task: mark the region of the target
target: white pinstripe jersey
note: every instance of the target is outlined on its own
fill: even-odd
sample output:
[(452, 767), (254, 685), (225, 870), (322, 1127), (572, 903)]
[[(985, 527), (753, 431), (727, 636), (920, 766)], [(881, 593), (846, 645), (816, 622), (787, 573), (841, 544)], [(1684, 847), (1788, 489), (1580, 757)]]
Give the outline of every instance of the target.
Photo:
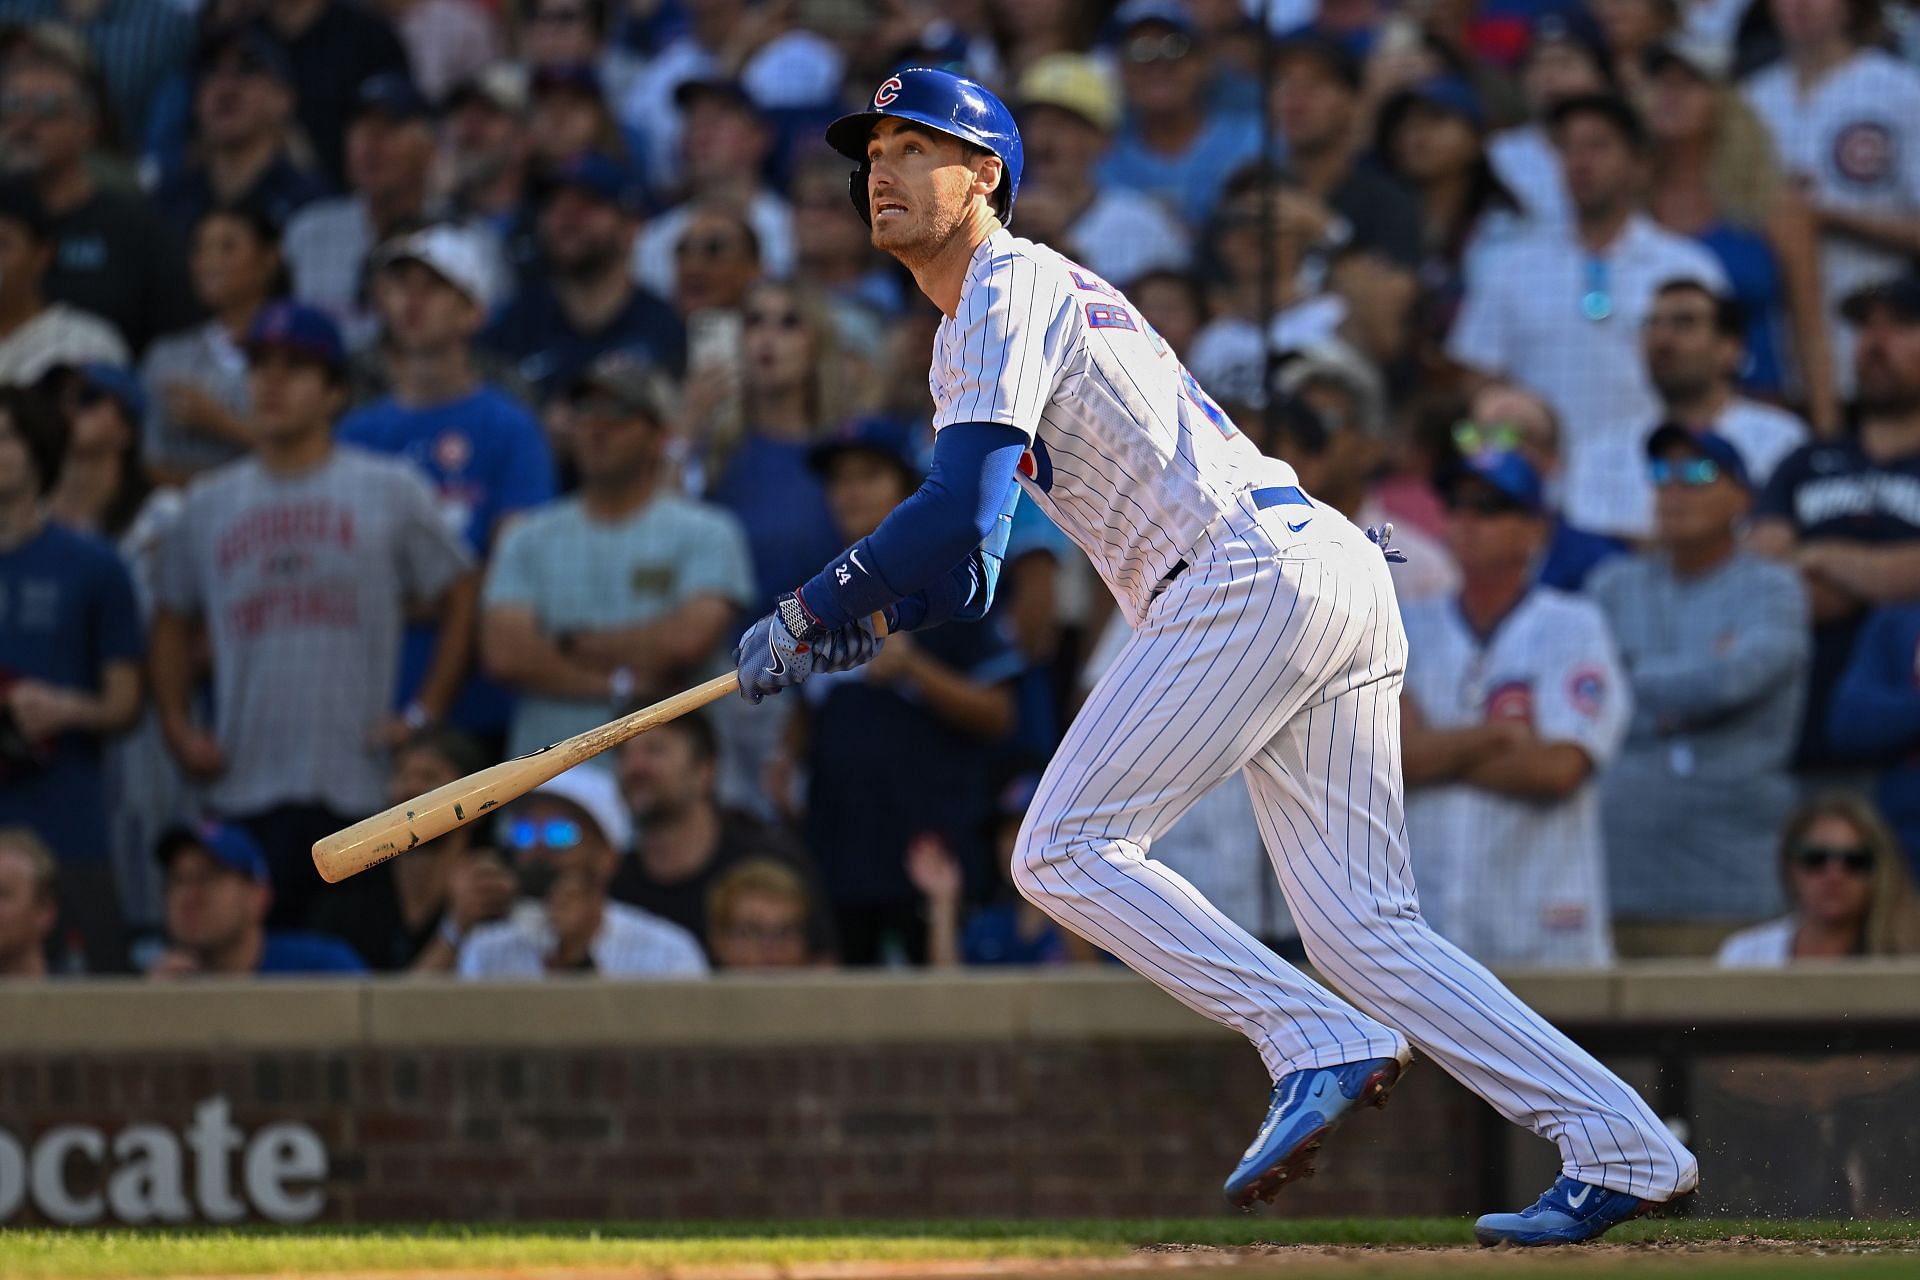
[(930, 382), (936, 406), (934, 429), (969, 421), (1010, 425), (1026, 433), (1031, 444), (1019, 467), (1024, 489), (1087, 554), (1133, 622), (1138, 624), (1155, 585), (1181, 558), (1191, 558), (1209, 526), (1232, 505), (1234, 494), (1256, 483), (1296, 484), (1290, 468), (1259, 453), (1196, 382), (1132, 303), (1093, 273), (1046, 247), (998, 230), (975, 250), (954, 316), (943, 319), (936, 336)]

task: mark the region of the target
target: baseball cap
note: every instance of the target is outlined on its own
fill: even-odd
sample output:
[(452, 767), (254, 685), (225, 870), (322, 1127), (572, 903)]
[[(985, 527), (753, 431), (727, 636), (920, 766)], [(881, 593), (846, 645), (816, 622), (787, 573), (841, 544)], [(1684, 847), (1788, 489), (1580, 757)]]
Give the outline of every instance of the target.
[(250, 356), (266, 350), (281, 350), (316, 362), (336, 371), (343, 369), (346, 363), (345, 347), (338, 328), (326, 313), (310, 305), (285, 300), (266, 304), (254, 317), (241, 346)]
[(163, 867), (170, 867), (181, 851), (190, 848), (200, 848), (223, 867), (260, 885), (271, 884), (267, 859), (260, 846), (246, 830), (238, 825), (209, 820), (205, 820), (194, 824), (175, 826), (161, 835), (157, 847), (157, 859)]
[(41, 21), (6, 25), (0, 37), (1, 50), (8, 58), (20, 54), (44, 64), (56, 66), (72, 77), (85, 81), (95, 72), (95, 59), (84, 35), (75, 27), (61, 22)]
[(203, 77), (229, 57), (236, 59), (243, 73), (264, 75), (285, 86), (291, 86), (294, 81), (293, 67), (283, 48), (263, 31), (250, 22), (238, 22), (215, 28), (202, 38), (194, 52), (193, 69), (196, 78)]
[(742, 84), (734, 79), (717, 76), (691, 78), (680, 83), (672, 94), (675, 104), (684, 111), (697, 100), (706, 99), (719, 101), (757, 119), (761, 116), (761, 109)]
[(1176, 0), (1126, 0), (1113, 15), (1113, 29), (1122, 36), (1139, 26), (1150, 24), (1163, 25), (1190, 36), (1194, 33), (1193, 22), (1184, 4)]
[(80, 365), (77, 369), (82, 385), (119, 403), (126, 417), (136, 425), (144, 421), (146, 410), (146, 394), (138, 377), (128, 369), (111, 363), (95, 361)]
[(922, 474), (908, 425), (900, 420), (884, 416), (870, 415), (853, 419), (843, 425), (829, 438), (815, 445), (808, 453), (808, 464), (815, 472), (824, 474), (835, 458), (849, 452), (859, 451), (881, 456), (917, 478)]
[(1310, 57), (1319, 62), (1351, 90), (1358, 90), (1362, 84), (1363, 73), (1360, 60), (1348, 46), (1340, 40), (1314, 27), (1303, 27), (1282, 36), (1275, 44), (1275, 57), (1281, 59), (1297, 55)]
[(1655, 73), (1670, 65), (1680, 65), (1702, 80), (1712, 84), (1723, 84), (1729, 79), (1733, 65), (1732, 47), (1720, 42), (1702, 39), (1698, 34), (1684, 32), (1652, 47), (1645, 53), (1643, 65), (1648, 72)]
[(559, 799), (573, 806), (598, 828), (601, 835), (615, 851), (624, 854), (630, 849), (633, 837), (632, 821), (615, 779), (610, 771), (587, 764), (575, 767), (540, 785), (528, 794)]
[(375, 115), (394, 121), (412, 121), (430, 119), (433, 111), (410, 77), (400, 72), (386, 72), (369, 77), (360, 84), (355, 96), (352, 117)]
[(1596, 65), (1611, 79), (1612, 71), (1608, 47), (1598, 23), (1583, 8), (1545, 13), (1534, 24), (1522, 61), (1530, 60), (1537, 52), (1549, 45), (1559, 43), (1572, 45)]
[(1055, 53), (1038, 58), (1019, 80), (1017, 95), (1017, 109), (1021, 115), (1036, 107), (1051, 107), (1076, 115), (1104, 132), (1111, 132), (1117, 128), (1121, 117), (1120, 93), (1106, 65), (1090, 56), (1076, 53)]
[(444, 100), (443, 109), (449, 111), (472, 101), (480, 101), (503, 113), (518, 116), (526, 114), (530, 101), (528, 75), (520, 64), (509, 62), (496, 62), (477, 69), (461, 79), (450, 88)]
[(1462, 459), (1445, 473), (1437, 487), (1449, 498), (1465, 480), (1476, 479), (1486, 484), (1509, 501), (1515, 509), (1535, 516), (1545, 512), (1544, 486), (1536, 469), (1518, 452), (1503, 450), (1487, 450)]
[(672, 419), (677, 408), (677, 396), (672, 382), (657, 366), (630, 351), (613, 350), (599, 356), (567, 386), (567, 400), (577, 401), (590, 394), (604, 395), (626, 412), (647, 417), (657, 424), (664, 425)]
[(1309, 386), (1329, 383), (1343, 390), (1354, 402), (1353, 420), (1342, 424), (1327, 424), (1322, 414), (1322, 426), (1349, 427), (1368, 437), (1378, 435), (1386, 428), (1386, 388), (1377, 368), (1362, 354), (1340, 338), (1332, 337), (1291, 352), (1278, 365), (1269, 388), (1269, 397), (1284, 398), (1302, 395)]
[(1840, 310), (1844, 318), (1854, 325), (1864, 323), (1874, 310), (1885, 306), (1899, 319), (1906, 322), (1920, 321), (1920, 273), (1909, 272), (1905, 275), (1865, 286), (1849, 294), (1842, 303)]
[(1587, 115), (1597, 116), (1608, 122), (1636, 151), (1644, 149), (1648, 141), (1645, 125), (1640, 115), (1627, 100), (1612, 92), (1575, 94), (1555, 102), (1546, 113), (1549, 130), (1557, 131), (1572, 117)]
[(1680, 423), (1668, 422), (1657, 427), (1648, 437), (1645, 448), (1646, 455), (1651, 461), (1676, 448), (1683, 448), (1701, 458), (1710, 460), (1717, 464), (1722, 473), (1744, 489), (1752, 490), (1752, 481), (1744, 460), (1736, 446), (1723, 436), (1710, 431), (1694, 430)]
[(562, 190), (578, 190), (628, 212), (641, 212), (644, 205), (644, 194), (639, 176), (627, 165), (603, 153), (590, 151), (576, 154), (548, 169), (538, 182), (538, 197), (543, 202)]
[(377, 250), (372, 259), (373, 270), (379, 272), (401, 262), (419, 262), (484, 310), (492, 306), (493, 279), (485, 249), (478, 234), (466, 228), (444, 223), (427, 227), (388, 241)]
[(1440, 75), (1426, 78), (1404, 89), (1389, 100), (1382, 110), (1382, 131), (1391, 132), (1391, 126), (1387, 123), (1413, 103), (1423, 104), (1460, 118), (1476, 130), (1484, 129), (1486, 123), (1485, 112), (1478, 93), (1468, 81), (1458, 76)]

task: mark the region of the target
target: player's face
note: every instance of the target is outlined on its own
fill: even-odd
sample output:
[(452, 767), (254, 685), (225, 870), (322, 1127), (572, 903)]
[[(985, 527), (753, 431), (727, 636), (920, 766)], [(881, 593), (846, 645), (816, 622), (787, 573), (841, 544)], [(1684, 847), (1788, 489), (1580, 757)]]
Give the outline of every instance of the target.
[(227, 867), (199, 848), (179, 850), (169, 865), (166, 882), (165, 905), (169, 938), (176, 944), (194, 952), (218, 951), (232, 945), (263, 919), (266, 907), (265, 889)]
[(1876, 415), (1897, 416), (1920, 410), (1920, 321), (1904, 318), (1882, 305), (1871, 311), (1857, 330), (1855, 361), (1860, 405), (1865, 412)]
[(842, 451), (832, 462), (827, 473), (826, 498), (838, 531), (844, 541), (853, 542), (872, 533), (891, 510), (908, 496), (910, 487), (898, 464), (878, 454), (859, 449)]
[[(1844, 816), (1826, 815), (1811, 823), (1802, 837), (1798, 849), (1790, 852), (1790, 878), (1796, 909), (1802, 916), (1828, 926), (1845, 926), (1863, 921), (1871, 904), (1873, 889), (1872, 867), (1862, 870), (1847, 868), (1845, 859), (1834, 854), (1872, 854), (1862, 835)], [(1818, 850), (1825, 854), (1816, 866), (1813, 859), (1798, 856)]]
[(0, 844), (0, 961), (40, 946), (53, 929), (56, 911), (52, 901), (38, 898), (33, 879), (33, 865), (23, 851)]
[(1725, 340), (1715, 330), (1715, 307), (1706, 294), (1689, 289), (1658, 296), (1644, 324), (1643, 348), (1650, 378), (1663, 397), (1670, 400), (1690, 398), (1704, 393), (1726, 372)]
[(286, 441), (312, 431), (328, 429), (338, 412), (344, 395), (320, 363), (282, 350), (268, 349), (256, 353), (249, 360), (249, 382), (253, 420), (261, 440)]
[(804, 904), (788, 897), (756, 892), (747, 892), (736, 895), (727, 918), (718, 923), (711, 940), (719, 966), (728, 969), (792, 968), (805, 965), (809, 961)]
[(966, 222), (975, 196), (984, 196), (995, 187), (1000, 162), (987, 154), (969, 157), (959, 141), (909, 123), (885, 118), (876, 125), (867, 147), (870, 170), (868, 184), (872, 244), (910, 265), (933, 257)]
[(374, 280), (374, 301), (388, 340), (402, 353), (442, 351), (465, 343), (478, 329), (485, 318), (480, 308), (462, 292), (423, 263), (403, 260), (381, 271)]

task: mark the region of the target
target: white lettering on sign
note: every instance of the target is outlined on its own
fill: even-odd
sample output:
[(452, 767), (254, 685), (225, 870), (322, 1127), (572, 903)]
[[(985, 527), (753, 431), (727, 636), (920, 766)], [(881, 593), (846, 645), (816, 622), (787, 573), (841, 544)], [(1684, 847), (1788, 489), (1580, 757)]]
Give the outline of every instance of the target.
[[(250, 1137), (232, 1123), (228, 1100), (218, 1096), (201, 1101), (184, 1133), (151, 1123), (128, 1124), (111, 1137), (95, 1126), (69, 1125), (51, 1129), (29, 1144), (0, 1129), (0, 1223), (6, 1223), (31, 1203), (45, 1218), (63, 1225), (82, 1225), (106, 1220), (128, 1224), (239, 1221), (251, 1212), (269, 1221), (293, 1223), (313, 1220), (323, 1209), (327, 1153), (319, 1136), (307, 1125), (288, 1122), (269, 1124)], [(189, 1150), (193, 1159), (192, 1199), (188, 1197), (184, 1165)], [(236, 1190), (231, 1177), (234, 1153), (240, 1153), (240, 1187)], [(80, 1190), (104, 1185), (104, 1192)]]

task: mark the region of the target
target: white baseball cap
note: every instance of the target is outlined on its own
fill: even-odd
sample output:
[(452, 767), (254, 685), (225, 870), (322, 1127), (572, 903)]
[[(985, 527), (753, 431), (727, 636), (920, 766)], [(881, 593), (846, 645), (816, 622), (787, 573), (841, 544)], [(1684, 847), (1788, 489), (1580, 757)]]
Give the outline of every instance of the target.
[(493, 302), (493, 271), (485, 245), (477, 231), (444, 222), (393, 239), (380, 246), (373, 258), (373, 269), (380, 272), (397, 263), (411, 261), (421, 263), (485, 310), (490, 310)]
[(633, 839), (632, 820), (611, 771), (584, 763), (536, 787), (531, 796), (550, 796), (568, 802), (582, 811), (599, 829), (602, 836), (616, 852), (624, 855), (630, 850)]

